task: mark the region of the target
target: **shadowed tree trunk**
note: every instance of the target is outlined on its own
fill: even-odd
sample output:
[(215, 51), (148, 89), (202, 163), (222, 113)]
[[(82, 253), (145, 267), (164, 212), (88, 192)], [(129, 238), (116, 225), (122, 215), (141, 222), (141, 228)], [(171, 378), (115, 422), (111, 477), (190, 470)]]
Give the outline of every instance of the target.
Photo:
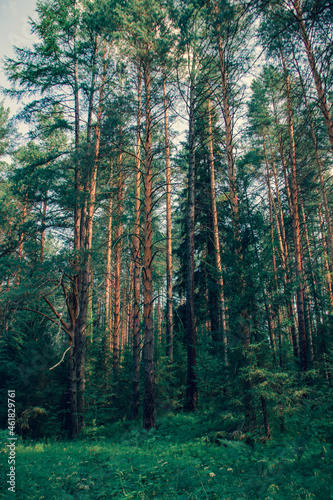
[(297, 19), (310, 66), (317, 92), (319, 101), (319, 104), (322, 111), (328, 135), (332, 150), (333, 150), (333, 123), (330, 114), (330, 112), (325, 93), (320, 76), (318, 70), (310, 39), (304, 22), (303, 15), (299, 1), (300, 0), (293, 0), (293, 4), (295, 9)]
[(170, 162), (170, 152), (169, 139), (167, 105), (166, 85), (165, 68), (163, 68), (163, 84), (164, 106), (164, 117), (165, 139), (166, 171), (166, 211), (167, 233), (166, 249), (167, 279), (167, 293), (166, 316), (166, 354), (168, 357), (171, 364), (173, 361), (173, 312), (172, 264), (172, 243), (171, 220), (171, 185)]
[(40, 262), (42, 263), (44, 260), (44, 255), (45, 239), (45, 235), (46, 231), (45, 230), (45, 225), (47, 210), (47, 205), (48, 191), (46, 191), (45, 198), (45, 199), (42, 206), (42, 226), (41, 237), (40, 256)]
[(107, 71), (107, 65), (110, 54), (110, 47), (106, 58), (106, 47), (104, 44), (103, 53), (103, 73), (99, 93), (99, 101), (97, 115), (97, 121), (95, 129), (95, 144), (93, 164), (90, 181), (88, 203), (86, 219), (86, 225), (84, 246), (84, 258), (82, 264), (82, 270), (80, 296), (80, 305), (78, 318), (76, 324), (76, 354), (77, 358), (76, 362), (77, 376), (77, 407), (79, 423), (79, 429), (83, 428), (85, 424), (85, 366), (86, 344), (87, 322), (89, 303), (91, 299), (92, 291), (91, 249), (92, 245), (93, 221), (95, 206), (97, 175), (99, 156), (101, 127), (104, 93)]
[(117, 211), (117, 226), (115, 240), (114, 260), (115, 264), (114, 279), (114, 298), (113, 321), (113, 372), (115, 381), (118, 377), (119, 369), (119, 356), (120, 312), (120, 298), (121, 276), (122, 239), (123, 237), (123, 225), (124, 195), (124, 181), (122, 169), (122, 153), (119, 152), (117, 174), (118, 172)]
[(150, 64), (147, 56), (143, 64), (146, 103), (145, 112), (145, 163), (144, 188), (144, 211), (145, 217), (144, 240), (144, 263), (143, 267), (144, 281), (144, 335), (143, 352), (144, 374), (144, 390), (143, 413), (143, 427), (147, 430), (156, 426), (155, 413), (155, 385), (154, 362), (153, 312), (152, 308), (153, 300), (152, 277), (152, 175), (151, 170), (152, 159), (151, 144), (152, 136), (151, 104), (150, 85), (151, 87), (150, 75)]
[(291, 189), (292, 211), (292, 221), (294, 244), (294, 250), (296, 269), (296, 276), (299, 283), (296, 294), (297, 300), (297, 309), (300, 353), (300, 370), (304, 372), (307, 368), (307, 345), (305, 321), (304, 294), (303, 269), (301, 250), (300, 227), (298, 201), (298, 187), (297, 174), (296, 155), (292, 109), (289, 77), (284, 57), (282, 50), (280, 50), (285, 79), (285, 84), (287, 101), (288, 119), (288, 125), (290, 145), (291, 173)]
[(140, 155), (141, 137), (140, 131), (141, 123), (141, 98), (142, 76), (142, 66), (140, 62), (138, 77), (138, 101), (137, 124), (136, 162), (135, 202), (135, 207), (133, 239), (134, 280), (134, 296), (133, 319), (133, 364), (132, 387), (131, 418), (133, 420), (139, 417), (139, 392), (140, 370), (140, 275), (141, 267), (140, 244), (140, 207), (141, 161)]
[(219, 290), (219, 327), (225, 346), (225, 360), (227, 363), (227, 353), (226, 349), (227, 347), (226, 326), (225, 311), (224, 288), (222, 272), (219, 237), (218, 222), (216, 202), (215, 177), (214, 151), (213, 146), (212, 120), (211, 113), (211, 102), (208, 98), (208, 122), (209, 142), (210, 164), (210, 174), (211, 208), (213, 227), (213, 238), (215, 254), (215, 260), (217, 276), (217, 282)]
[(187, 342), (187, 378), (186, 399), (184, 407), (185, 411), (193, 411), (197, 406), (197, 401), (198, 395), (195, 369), (196, 363), (196, 331), (194, 301), (194, 239), (195, 217), (195, 147), (194, 114), (194, 83), (192, 78), (190, 90), (190, 104), (189, 127), (189, 159), (188, 182), (187, 216), (186, 223), (186, 232), (187, 246), (186, 255), (187, 259), (186, 278), (186, 320)]

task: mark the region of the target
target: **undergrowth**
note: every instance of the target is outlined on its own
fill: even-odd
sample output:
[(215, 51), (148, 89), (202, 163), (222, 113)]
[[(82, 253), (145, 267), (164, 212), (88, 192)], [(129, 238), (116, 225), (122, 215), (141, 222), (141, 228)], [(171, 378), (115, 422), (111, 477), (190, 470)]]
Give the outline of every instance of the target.
[[(81, 439), (71, 442), (27, 442), (17, 441), (16, 499), (60, 500), (79, 499), (177, 499), (192, 500), (207, 499), (230, 500), (290, 500), (333, 499), (332, 465), (333, 453), (331, 445), (323, 441), (303, 439), (301, 435), (280, 437), (279, 441), (258, 442), (247, 437), (228, 432), (232, 415), (225, 415), (218, 425), (212, 425), (205, 415), (180, 415), (161, 418), (157, 429), (147, 432), (140, 429), (138, 425), (121, 422), (108, 427), (89, 427)], [(6, 444), (4, 439), (2, 448), (1, 473), (4, 479), (8, 471)], [(16, 497), (4, 487), (0, 494), (0, 498)]]

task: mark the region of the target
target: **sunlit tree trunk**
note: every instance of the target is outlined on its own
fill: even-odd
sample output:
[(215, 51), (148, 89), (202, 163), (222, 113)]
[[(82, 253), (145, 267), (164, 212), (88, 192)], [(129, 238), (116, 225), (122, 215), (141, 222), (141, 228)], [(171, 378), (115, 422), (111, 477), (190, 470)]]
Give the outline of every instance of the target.
[(111, 272), (112, 254), (112, 228), (113, 206), (113, 195), (112, 191), (113, 185), (113, 160), (111, 157), (110, 162), (110, 193), (108, 209), (108, 228), (106, 264), (106, 285), (105, 296), (106, 318), (106, 329), (109, 336), (109, 340), (108, 344), (110, 352), (112, 349), (112, 329), (111, 320), (112, 298), (112, 276)]

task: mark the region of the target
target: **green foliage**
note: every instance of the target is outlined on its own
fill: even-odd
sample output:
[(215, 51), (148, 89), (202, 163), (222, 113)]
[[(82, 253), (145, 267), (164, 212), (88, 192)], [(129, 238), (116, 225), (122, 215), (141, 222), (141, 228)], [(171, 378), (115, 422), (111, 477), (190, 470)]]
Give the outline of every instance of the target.
[[(27, 444), (19, 443), (17, 447), (17, 499), (101, 499), (105, 498), (162, 499), (224, 499), (291, 500), (330, 499), (333, 493), (330, 478), (333, 456), (331, 445), (312, 439), (304, 439), (301, 434), (295, 439), (285, 439), (279, 443), (249, 445), (237, 440), (217, 439), (213, 441), (204, 434), (208, 429), (204, 416), (169, 415), (158, 421), (158, 429), (149, 432), (139, 429), (134, 424), (126, 431), (123, 425), (113, 426), (107, 430), (108, 437), (97, 432), (92, 442), (90, 433), (93, 428), (85, 430), (87, 437), (79, 441), (69, 442), (38, 442)], [(6, 473), (5, 448), (1, 465), (2, 474)], [(1, 498), (5, 498), (5, 494), (1, 492)]]

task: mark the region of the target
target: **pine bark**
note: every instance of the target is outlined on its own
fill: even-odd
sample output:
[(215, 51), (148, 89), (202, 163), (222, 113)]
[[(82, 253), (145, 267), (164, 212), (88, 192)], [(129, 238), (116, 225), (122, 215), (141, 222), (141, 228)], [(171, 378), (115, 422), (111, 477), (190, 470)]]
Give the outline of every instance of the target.
[(212, 119), (211, 114), (211, 102), (208, 98), (208, 124), (209, 142), (210, 164), (210, 184), (211, 204), (211, 208), (213, 227), (213, 238), (215, 254), (215, 261), (217, 276), (217, 281), (219, 292), (219, 329), (221, 333), (223, 341), (225, 345), (225, 350), (227, 347), (226, 326), (225, 311), (224, 288), (222, 269), (219, 236), (218, 222), (216, 202), (215, 175), (214, 150), (213, 147)]
[(108, 235), (107, 239), (106, 272), (106, 282), (105, 297), (106, 319), (106, 329), (108, 333), (109, 337), (108, 346), (110, 353), (112, 349), (112, 329), (111, 320), (112, 298), (112, 277), (111, 273), (112, 253), (112, 229), (113, 207), (113, 195), (112, 191), (113, 185), (113, 157), (110, 160), (110, 193), (108, 209)]
[(133, 232), (133, 249), (134, 271), (134, 281), (133, 285), (134, 291), (133, 322), (133, 363), (132, 386), (131, 419), (137, 419), (139, 415), (139, 393), (140, 371), (140, 276), (141, 270), (140, 239), (140, 211), (141, 200), (140, 198), (141, 192), (141, 106), (142, 72), (142, 66), (140, 62), (138, 74), (138, 100), (137, 123), (136, 161), (135, 201), (134, 229)]
[(294, 132), (293, 119), (293, 114), (291, 100), (291, 94), (289, 78), (283, 53), (281, 49), (281, 59), (284, 71), (287, 102), (288, 118), (288, 125), (290, 145), (291, 173), (291, 188), (292, 210), (292, 221), (294, 245), (294, 250), (296, 269), (296, 277), (299, 283), (296, 295), (299, 337), (300, 355), (300, 367), (301, 371), (307, 371), (307, 343), (305, 321), (304, 292), (303, 269), (301, 250), (300, 225), (298, 201), (298, 185), (297, 174), (296, 153)]
[(319, 102), (320, 107), (322, 111), (328, 135), (332, 150), (333, 150), (333, 123), (330, 114), (330, 112), (325, 93), (317, 66), (311, 43), (305, 24), (302, 11), (299, 0), (293, 0), (295, 11), (301, 34), (306, 51), (309, 63), (315, 84), (318, 96)]
[(84, 254), (82, 265), (82, 271), (80, 295), (80, 306), (78, 318), (76, 325), (76, 330), (77, 343), (76, 348), (77, 390), (77, 407), (79, 423), (79, 430), (85, 426), (85, 365), (86, 345), (87, 321), (89, 305), (92, 293), (92, 281), (91, 258), (93, 227), (93, 219), (95, 207), (95, 203), (100, 144), (101, 124), (102, 116), (104, 93), (106, 78), (107, 61), (110, 56), (110, 49), (108, 58), (105, 57), (106, 49), (104, 44), (103, 55), (103, 73), (100, 87), (98, 108), (97, 115), (97, 121), (95, 129), (95, 142), (93, 166), (91, 174), (89, 190), (88, 206), (86, 220), (85, 239), (83, 244)]
[(44, 202), (43, 202), (41, 210), (42, 210), (42, 227), (41, 236), (40, 255), (40, 262), (43, 263), (44, 259), (45, 238), (46, 234), (45, 225), (47, 210), (47, 201), (48, 193), (46, 190), (45, 198)]
[(165, 68), (163, 68), (163, 86), (164, 108), (164, 118), (165, 140), (166, 170), (166, 219), (167, 227), (166, 250), (166, 263), (167, 285), (166, 321), (166, 353), (170, 363), (173, 363), (173, 306), (172, 269), (172, 239), (171, 216), (171, 183), (170, 160), (170, 152), (169, 137), (168, 122), (166, 85)]
[(155, 413), (155, 385), (154, 362), (154, 343), (153, 320), (153, 312), (152, 308), (153, 300), (152, 275), (152, 170), (152, 153), (151, 149), (152, 133), (151, 102), (151, 87), (150, 64), (147, 57), (143, 64), (145, 91), (145, 164), (144, 187), (144, 212), (145, 216), (144, 239), (144, 262), (143, 266), (144, 282), (144, 333), (143, 352), (144, 374), (144, 390), (143, 413), (143, 428), (147, 430), (156, 426)]
[(186, 255), (187, 260), (186, 275), (186, 320), (187, 342), (187, 379), (186, 398), (184, 408), (187, 411), (192, 411), (196, 409), (197, 405), (198, 392), (195, 368), (196, 366), (196, 330), (194, 298), (194, 239), (195, 217), (195, 141), (194, 118), (194, 83), (192, 80), (190, 91), (189, 139), (189, 158), (187, 208), (186, 231), (187, 246)]
[(122, 153), (119, 153), (118, 162), (118, 176), (117, 209), (117, 227), (115, 236), (114, 265), (115, 269), (114, 274), (114, 298), (113, 321), (113, 369), (114, 379), (117, 380), (119, 371), (119, 351), (120, 329), (120, 297), (121, 275), (121, 267), (123, 227), (123, 223), (122, 216), (123, 218), (124, 190), (124, 181), (122, 169)]

